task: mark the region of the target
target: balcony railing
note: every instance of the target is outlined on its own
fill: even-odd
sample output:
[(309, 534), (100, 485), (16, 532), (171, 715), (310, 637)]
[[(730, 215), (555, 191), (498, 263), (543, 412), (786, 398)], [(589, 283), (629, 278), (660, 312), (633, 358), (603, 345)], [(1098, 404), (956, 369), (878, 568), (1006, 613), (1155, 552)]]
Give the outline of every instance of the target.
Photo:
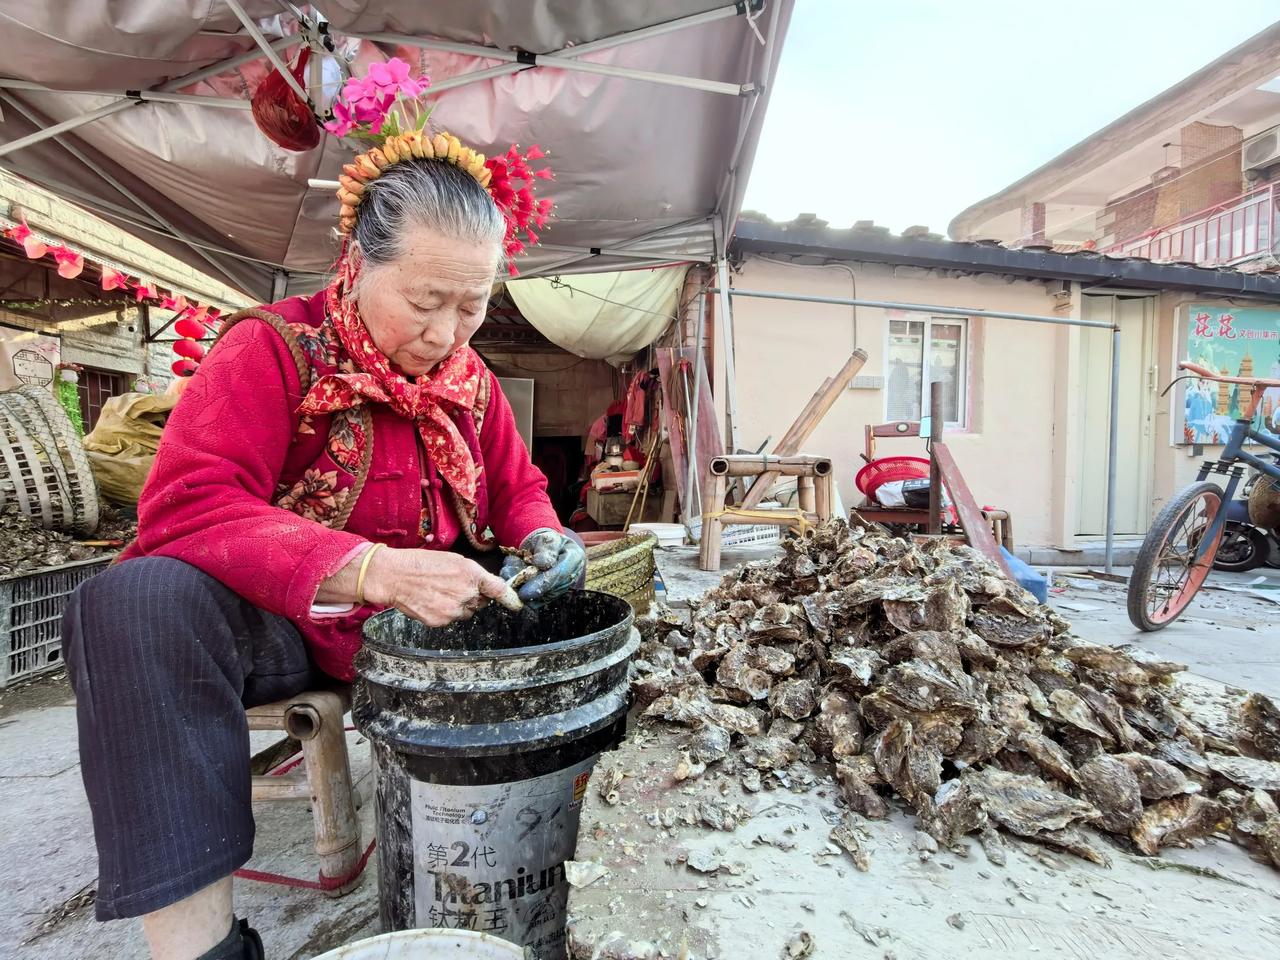
[(1277, 238), (1278, 218), (1279, 184), (1273, 183), (1194, 214), (1170, 226), (1156, 229), (1106, 248), (1103, 252), (1156, 260), (1188, 261), (1205, 267), (1237, 264), (1246, 260), (1271, 253)]

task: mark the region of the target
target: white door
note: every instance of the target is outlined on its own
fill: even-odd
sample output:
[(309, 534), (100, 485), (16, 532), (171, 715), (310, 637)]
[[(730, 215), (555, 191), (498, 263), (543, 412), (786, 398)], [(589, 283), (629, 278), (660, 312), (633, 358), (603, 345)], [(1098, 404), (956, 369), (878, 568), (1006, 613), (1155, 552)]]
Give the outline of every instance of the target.
[[(1082, 319), (1120, 323), (1119, 451), (1116, 492), (1116, 532), (1120, 535), (1144, 535), (1150, 520), (1152, 462), (1153, 458), (1149, 375), (1153, 362), (1154, 300), (1150, 297), (1084, 295)], [(1105, 534), (1108, 458), (1112, 331), (1082, 327), (1080, 339), (1080, 390), (1077, 398), (1081, 446), (1077, 535), (1101, 538)]]

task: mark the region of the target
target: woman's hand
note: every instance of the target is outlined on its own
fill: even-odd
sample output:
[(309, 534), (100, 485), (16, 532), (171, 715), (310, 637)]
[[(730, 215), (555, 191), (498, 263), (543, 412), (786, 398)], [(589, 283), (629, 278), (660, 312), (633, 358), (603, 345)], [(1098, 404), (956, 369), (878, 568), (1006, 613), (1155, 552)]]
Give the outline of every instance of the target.
[(489, 573), (474, 561), (450, 552), (419, 549), (400, 549), (382, 548), (370, 560), (365, 583), (365, 597), (370, 604), (395, 608), (430, 627), (442, 627), (459, 620), (467, 619), (493, 599), (502, 595), (507, 587), (505, 581)]
[[(528, 561), (540, 572), (517, 590), (520, 599), (528, 604), (549, 600), (566, 592), (575, 585), (585, 569), (586, 561), (585, 551), (577, 541), (557, 531), (547, 528), (542, 528), (530, 534), (521, 545), (521, 550), (529, 557)], [(510, 580), (527, 562), (520, 556), (511, 555), (504, 562), (501, 574), (505, 580)]]

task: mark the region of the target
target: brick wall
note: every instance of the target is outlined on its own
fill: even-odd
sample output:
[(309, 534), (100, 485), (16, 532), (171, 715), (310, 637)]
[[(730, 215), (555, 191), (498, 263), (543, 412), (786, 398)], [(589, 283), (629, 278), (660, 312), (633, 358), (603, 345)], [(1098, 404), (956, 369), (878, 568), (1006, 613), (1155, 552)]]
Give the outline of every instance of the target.
[(1178, 182), (1179, 216), (1184, 217), (1237, 196), (1243, 191), (1244, 186), (1241, 171), (1241, 153), (1242, 131), (1234, 126), (1216, 126), (1198, 122), (1183, 127), (1180, 133), (1180, 167), (1188, 172)]
[(1183, 127), (1179, 135), (1179, 162), (1177, 166), (1164, 166), (1152, 174), (1150, 184), (1110, 202), (1099, 215), (1097, 221), (1101, 246), (1122, 242), (1157, 228), (1167, 226), (1208, 207), (1227, 201), (1243, 192), (1244, 184), (1240, 170), (1242, 131), (1234, 126), (1218, 126), (1197, 122)]

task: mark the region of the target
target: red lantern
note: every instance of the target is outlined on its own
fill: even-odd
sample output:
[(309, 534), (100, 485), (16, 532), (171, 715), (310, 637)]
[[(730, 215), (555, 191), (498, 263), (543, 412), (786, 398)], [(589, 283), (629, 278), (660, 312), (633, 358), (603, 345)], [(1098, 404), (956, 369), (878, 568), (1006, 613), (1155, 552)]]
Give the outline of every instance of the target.
[(175, 342), (173, 346), (174, 352), (180, 356), (195, 361), (201, 360), (205, 354), (205, 348), (199, 343), (192, 339), (183, 339)]
[(175, 361), (171, 366), (171, 370), (176, 376), (183, 377), (189, 376), (195, 373), (199, 365), (192, 360), (183, 358)]
[(188, 315), (177, 321), (174, 326), (174, 330), (179, 336), (195, 340), (202, 339), (208, 332), (205, 326), (193, 316)]

